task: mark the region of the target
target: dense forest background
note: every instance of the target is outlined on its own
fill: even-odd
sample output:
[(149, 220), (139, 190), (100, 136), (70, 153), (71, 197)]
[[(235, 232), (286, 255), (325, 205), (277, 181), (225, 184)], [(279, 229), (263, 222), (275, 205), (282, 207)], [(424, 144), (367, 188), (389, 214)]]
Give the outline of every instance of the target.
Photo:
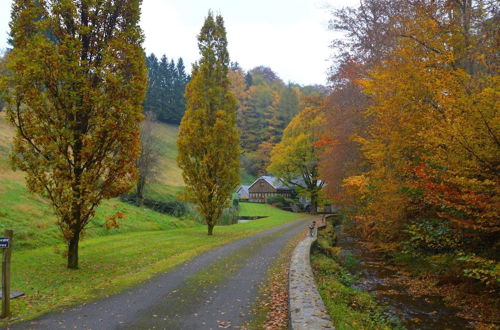
[(190, 76), (186, 73), (183, 59), (179, 58), (176, 62), (171, 58), (170, 62), (164, 54), (160, 59), (153, 52), (146, 58), (146, 63), (148, 71), (148, 87), (146, 97), (143, 105), (144, 111), (153, 113), (159, 121), (172, 124), (179, 124), (185, 111), (186, 104), (184, 97), (185, 86), (189, 82)]
[[(261, 66), (245, 71), (237, 62), (233, 62), (228, 73), (231, 84), (231, 88), (238, 100), (237, 119), (242, 152), (241, 159), (242, 166), (249, 174), (256, 176), (266, 174), (266, 169), (269, 164), (271, 149), (280, 141), (283, 131), (302, 106), (302, 100), (304, 96), (327, 95), (327, 88), (319, 85), (313, 86), (304, 86), (294, 83), (286, 83), (269, 67)], [(186, 105), (184, 94), (185, 87), (191, 78), (186, 72), (183, 58), (169, 60), (164, 54), (160, 59), (153, 53), (147, 57), (148, 78), (148, 88), (144, 105), (144, 111), (153, 113), (158, 121), (176, 125), (180, 124)]]

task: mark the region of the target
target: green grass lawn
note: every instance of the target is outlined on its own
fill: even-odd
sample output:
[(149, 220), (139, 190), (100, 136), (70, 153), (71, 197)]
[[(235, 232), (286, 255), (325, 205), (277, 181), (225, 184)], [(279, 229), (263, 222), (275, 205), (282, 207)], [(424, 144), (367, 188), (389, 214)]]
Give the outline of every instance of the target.
[(256, 203), (244, 202), (240, 202), (239, 206), (240, 210), (239, 215), (242, 216), (261, 216), (265, 215), (270, 217), (275, 216), (287, 214), (291, 217), (295, 213), (285, 212), (277, 208), (272, 207), (267, 204)]
[(281, 225), (304, 216), (279, 210), (268, 205), (243, 203), (242, 208), (244, 212), (252, 212), (252, 215), (266, 215), (270, 217), (260, 220), (256, 220), (243, 224), (228, 226), (217, 226), (212, 237), (206, 236), (206, 227), (200, 225), (190, 228), (122, 233), (101, 237), (85, 238), (80, 246), (80, 269), (76, 271), (65, 269), (64, 250), (62, 244), (29, 250), (14, 251), (12, 263), (12, 290), (26, 292), (25, 298), (12, 300), (14, 317), (29, 319), (66, 305), (76, 304), (102, 297), (138, 283), (161, 271), (169, 269), (203, 252), (215, 247), (273, 227)]
[[(49, 203), (44, 199), (29, 193), (21, 182), (17, 180), (0, 178), (0, 235), (5, 228), (14, 230), (16, 242), (15, 250), (36, 248), (46, 246), (52, 246), (60, 242), (61, 233), (56, 224), (56, 218)], [(200, 226), (195, 221), (183, 220), (155, 212), (148, 209), (136, 207), (116, 199), (112, 199), (103, 202), (96, 212), (96, 216), (86, 228), (86, 237), (93, 237), (111, 235), (128, 232), (163, 230), (184, 227)], [(118, 221), (121, 227), (108, 230), (104, 227), (105, 220), (112, 216), (117, 212), (123, 212), (124, 218)]]

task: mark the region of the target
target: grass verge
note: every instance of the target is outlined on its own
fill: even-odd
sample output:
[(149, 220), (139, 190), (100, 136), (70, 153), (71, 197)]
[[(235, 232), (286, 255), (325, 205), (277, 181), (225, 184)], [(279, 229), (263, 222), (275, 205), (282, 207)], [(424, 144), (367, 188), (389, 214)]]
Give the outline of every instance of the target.
[(212, 248), (295, 220), (304, 216), (275, 209), (267, 205), (260, 205), (257, 215), (271, 215), (267, 218), (238, 225), (216, 227), (214, 236), (210, 237), (206, 235), (206, 226), (200, 226), (162, 231), (134, 232), (86, 239), (82, 242), (80, 251), (81, 269), (76, 271), (65, 269), (65, 261), (56, 247), (44, 247), (32, 250), (14, 251), (12, 270), (12, 290), (26, 292), (26, 297), (12, 301), (12, 309), (14, 313), (14, 321), (22, 319), (30, 319), (50, 311), (56, 310), (62, 307), (90, 301), (125, 289), (149, 278), (161, 271), (167, 270)]

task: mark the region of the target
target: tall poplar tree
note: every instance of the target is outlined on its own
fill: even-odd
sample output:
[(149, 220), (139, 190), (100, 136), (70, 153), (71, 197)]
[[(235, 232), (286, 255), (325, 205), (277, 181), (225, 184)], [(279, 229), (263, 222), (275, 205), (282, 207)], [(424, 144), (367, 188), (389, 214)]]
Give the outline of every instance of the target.
[(228, 78), (229, 56), (227, 49), (226, 33), (222, 16), (218, 15), (214, 17), (210, 11), (198, 37), (198, 42), (201, 58), (193, 67), (192, 78), (186, 88), (186, 95), (187, 107), (179, 131), (178, 143), (179, 154), (177, 160), (179, 166), (183, 172), (183, 177), (186, 184), (186, 193), (196, 204), (208, 227), (208, 235), (212, 235), (214, 227), (229, 199), (230, 195), (239, 182), (239, 139), (236, 127), (235, 111), (237, 104), (236, 99), (230, 89), (230, 83)]
[(14, 0), (12, 7), (10, 31), (13, 49), (8, 56), (8, 67), (10, 74), (2, 79), (2, 88), (8, 91), (6, 101), (7, 113), (11, 122), (17, 129), (12, 155), (12, 160), (16, 167), (26, 172), (27, 187), (33, 192), (42, 194), (50, 200), (57, 216), (59, 227), (68, 246), (68, 268), (78, 269), (78, 247), (80, 238), (102, 200), (120, 195), (130, 189), (137, 177), (135, 161), (139, 153), (139, 137), (142, 107), (147, 82), (144, 53), (142, 48), (143, 34), (139, 26), (141, 0), (113, 1), (71, 0)]

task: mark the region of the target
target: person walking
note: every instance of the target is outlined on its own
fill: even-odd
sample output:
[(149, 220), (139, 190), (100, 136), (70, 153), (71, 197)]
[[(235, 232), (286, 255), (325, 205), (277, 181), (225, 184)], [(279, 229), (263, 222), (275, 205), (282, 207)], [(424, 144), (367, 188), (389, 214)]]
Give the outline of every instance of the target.
[(316, 226), (316, 222), (314, 219), (311, 224), (309, 226), (309, 235), (310, 237), (314, 237), (314, 234)]

